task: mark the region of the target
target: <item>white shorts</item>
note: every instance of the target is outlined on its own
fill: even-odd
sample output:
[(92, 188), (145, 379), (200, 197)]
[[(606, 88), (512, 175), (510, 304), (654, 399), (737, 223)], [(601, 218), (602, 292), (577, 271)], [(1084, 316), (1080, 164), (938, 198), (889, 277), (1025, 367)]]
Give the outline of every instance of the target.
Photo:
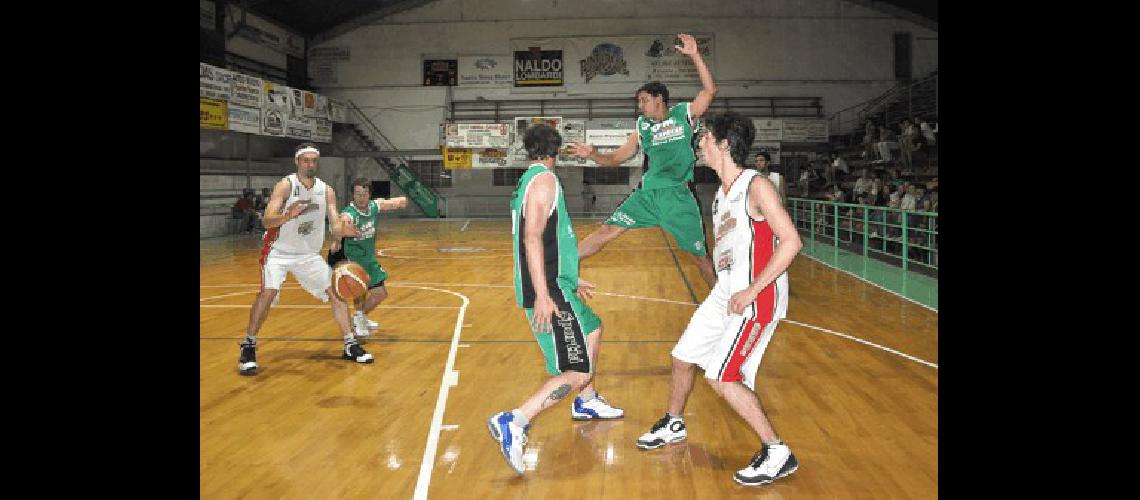
[(322, 302), (326, 302), (330, 299), (326, 291), (331, 285), (332, 271), (327, 262), (318, 254), (284, 254), (272, 249), (261, 266), (261, 277), (262, 289), (270, 289), (279, 290), (286, 277), (287, 273), (291, 272), (304, 289)]
[[(741, 381), (750, 389), (755, 390), (755, 379), (761, 359), (773, 335), (780, 318), (774, 317), (772, 304), (758, 305), (759, 317), (751, 317), (751, 312), (747, 308), (744, 315), (729, 315), (727, 309), (731, 294), (726, 286), (720, 286), (725, 280), (718, 280), (717, 285), (693, 315), (686, 329), (671, 353), (674, 358), (700, 366), (705, 372), (705, 377), (725, 382)], [(757, 301), (765, 300), (758, 295)]]

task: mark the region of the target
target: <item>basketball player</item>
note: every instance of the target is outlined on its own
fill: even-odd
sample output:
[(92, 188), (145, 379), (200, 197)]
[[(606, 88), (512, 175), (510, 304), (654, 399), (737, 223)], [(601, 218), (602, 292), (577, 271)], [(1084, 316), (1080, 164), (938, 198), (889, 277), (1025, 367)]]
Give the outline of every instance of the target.
[(368, 292), (354, 300), (356, 312), (352, 316), (354, 332), (357, 337), (366, 337), (378, 324), (368, 319), (366, 315), (376, 308), (389, 295), (384, 284), (388, 275), (378, 262), (375, 248), (376, 242), (375, 237), (379, 222), (379, 212), (383, 210), (397, 210), (407, 206), (407, 198), (403, 196), (389, 199), (380, 198), (370, 199), (372, 185), (368, 179), (361, 178), (353, 182), (352, 202), (341, 210), (341, 217), (345, 223), (351, 223), (360, 232), (359, 236), (342, 238), (333, 242), (330, 248), (328, 261), (330, 266), (334, 267), (342, 260), (349, 260), (360, 265), (368, 272), (370, 279)]
[(710, 294), (698, 308), (672, 352), (672, 381), (667, 413), (637, 440), (637, 446), (644, 451), (686, 439), (686, 430), (682, 415), (692, 384), (696, 365), (701, 367), (709, 384), (758, 435), (763, 445), (749, 465), (735, 473), (734, 480), (743, 485), (762, 485), (793, 473), (799, 465), (788, 446), (779, 438), (765, 414), (754, 391), (757, 369), (779, 320), (786, 317), (788, 294), (787, 269), (801, 247), (801, 241), (772, 184), (755, 170), (742, 168), (755, 134), (751, 120), (731, 112), (709, 117), (699, 138), (700, 153), (722, 182), (712, 207), (715, 239), (714, 254), (718, 280)]
[(707, 253), (704, 230), (699, 207), (691, 184), (696, 159), (692, 141), (697, 120), (708, 108), (717, 92), (717, 88), (692, 36), (687, 34), (679, 34), (682, 45), (677, 47), (680, 52), (690, 57), (698, 72), (703, 87), (691, 103), (683, 102), (668, 108), (669, 91), (661, 82), (650, 82), (640, 87), (636, 93), (638, 107), (642, 114), (636, 121), (637, 130), (629, 135), (625, 143), (611, 153), (597, 153), (590, 144), (572, 144), (574, 156), (592, 159), (600, 166), (617, 166), (632, 157), (640, 146), (648, 159), (648, 168), (639, 184), (612, 214), (599, 229), (580, 242), (578, 252), (581, 260), (591, 256), (628, 229), (661, 227), (672, 234), (680, 248), (691, 255), (703, 278), (711, 288), (716, 279), (711, 260)]
[(489, 430), (509, 464), (520, 474), (524, 471), (523, 453), (531, 420), (575, 390), (580, 390), (570, 410), (574, 420), (613, 419), (623, 417), (623, 410), (613, 407), (595, 391), (593, 381), (602, 331), (601, 321), (582, 300), (592, 298), (594, 285), (578, 278), (577, 241), (566, 209), (562, 187), (552, 170), (562, 141), (558, 131), (541, 123), (525, 130), (523, 141), (531, 165), (520, 179), (511, 201), (515, 290), (518, 305), (523, 308), (544, 356), (547, 371), (551, 376), (540, 389), (515, 409), (495, 414), (488, 419)]
[(343, 358), (359, 363), (372, 363), (374, 358), (357, 343), (349, 323), (348, 306), (331, 290), (331, 270), (319, 254), (324, 241), (326, 218), (334, 238), (360, 235), (352, 223), (343, 223), (336, 215), (336, 197), (333, 189), (315, 176), (319, 166), (319, 150), (311, 143), (301, 143), (295, 151), (296, 173), (283, 178), (274, 187), (262, 221), (265, 231), (260, 259), (261, 269), (261, 288), (251, 308), (245, 341), (240, 345), (239, 370), (242, 375), (254, 375), (258, 367), (256, 360), (256, 336), (288, 273), (292, 273), (305, 290), (323, 302), (331, 302), (333, 317), (344, 337)]

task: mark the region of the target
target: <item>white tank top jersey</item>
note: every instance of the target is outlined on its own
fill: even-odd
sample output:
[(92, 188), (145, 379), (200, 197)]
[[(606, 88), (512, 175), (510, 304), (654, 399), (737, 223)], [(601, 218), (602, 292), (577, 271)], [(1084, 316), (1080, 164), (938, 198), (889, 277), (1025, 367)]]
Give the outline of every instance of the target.
[[(712, 211), (714, 226), (715, 243), (713, 257), (719, 287), (726, 286), (729, 294), (739, 291), (749, 286), (760, 274), (773, 256), (778, 241), (766, 220), (753, 218), (747, 213), (748, 189), (758, 172), (752, 169), (744, 169), (734, 181), (726, 194), (722, 186), (718, 187)], [(786, 318), (788, 295), (788, 279), (786, 269), (772, 284), (758, 294), (756, 300), (745, 310), (744, 315), (755, 320), (758, 316), (758, 307), (771, 312), (773, 320)], [(761, 312), (759, 317), (768, 317)]]
[(325, 239), (327, 216), (327, 185), (317, 177), (312, 189), (306, 189), (294, 173), (285, 178), (291, 183), (290, 193), (282, 207), (282, 211), (297, 201), (305, 200), (309, 202), (308, 208), (299, 216), (276, 228), (266, 231), (265, 241), (272, 250), (288, 254), (319, 254)]

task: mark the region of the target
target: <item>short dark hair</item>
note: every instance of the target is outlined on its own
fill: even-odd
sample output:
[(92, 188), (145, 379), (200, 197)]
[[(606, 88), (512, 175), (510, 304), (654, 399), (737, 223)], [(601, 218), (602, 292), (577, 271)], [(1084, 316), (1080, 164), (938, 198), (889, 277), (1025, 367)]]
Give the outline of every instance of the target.
[(757, 160), (761, 157), (763, 157), (766, 161), (770, 162), (771, 158), (769, 153), (765, 151), (760, 151), (757, 155)]
[(652, 96), (658, 96), (662, 97), (664, 103), (668, 104), (669, 98), (669, 92), (666, 86), (662, 83), (658, 81), (652, 81), (640, 86), (635, 93), (635, 97), (643, 91)]
[(523, 137), (524, 147), (527, 153), (528, 160), (538, 160), (557, 156), (558, 151), (562, 143), (562, 138), (557, 130), (545, 124), (535, 124), (525, 130)]
[(717, 143), (727, 139), (730, 155), (736, 165), (747, 169), (745, 162), (750, 148), (755, 136), (755, 129), (751, 120), (735, 112), (729, 112), (714, 114), (704, 120), (704, 124)]
[(371, 182), (369, 179), (361, 177), (363, 178), (358, 178), (353, 181), (351, 188), (353, 191), (356, 186), (360, 186), (365, 188), (371, 195)]

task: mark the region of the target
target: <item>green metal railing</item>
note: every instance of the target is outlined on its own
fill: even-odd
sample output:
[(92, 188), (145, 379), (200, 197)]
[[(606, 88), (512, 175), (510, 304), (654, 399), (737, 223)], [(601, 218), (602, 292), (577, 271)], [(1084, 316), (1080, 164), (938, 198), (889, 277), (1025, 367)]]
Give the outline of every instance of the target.
[(934, 212), (916, 211), (790, 197), (787, 201), (789, 212), (804, 242), (801, 253), (937, 310), (938, 296), (938, 214)]

